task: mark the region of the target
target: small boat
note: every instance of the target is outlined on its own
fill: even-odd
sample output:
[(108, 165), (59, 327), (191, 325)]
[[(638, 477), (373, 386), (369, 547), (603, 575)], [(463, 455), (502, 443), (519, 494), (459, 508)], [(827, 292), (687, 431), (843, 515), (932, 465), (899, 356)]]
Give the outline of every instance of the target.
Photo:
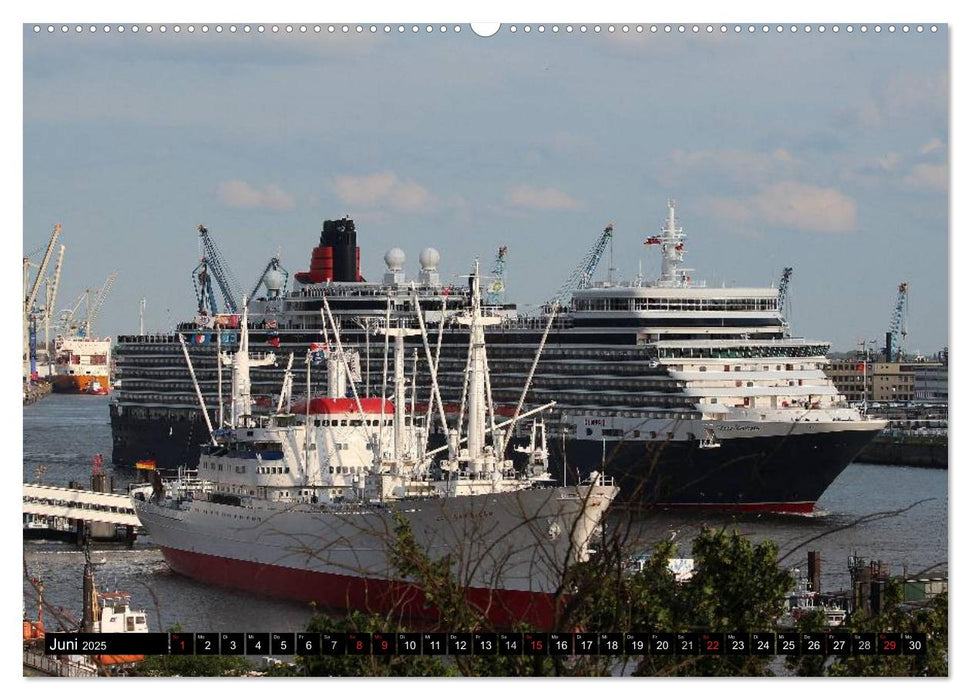
[(785, 604), (785, 611), (778, 621), (781, 626), (795, 626), (801, 618), (818, 610), (822, 610), (828, 626), (832, 627), (841, 626), (847, 618), (847, 611), (837, 605), (823, 600), (819, 592), (812, 590), (812, 585), (808, 579), (800, 575), (799, 569), (792, 569), (791, 572), (797, 582), (794, 590), (787, 594)]

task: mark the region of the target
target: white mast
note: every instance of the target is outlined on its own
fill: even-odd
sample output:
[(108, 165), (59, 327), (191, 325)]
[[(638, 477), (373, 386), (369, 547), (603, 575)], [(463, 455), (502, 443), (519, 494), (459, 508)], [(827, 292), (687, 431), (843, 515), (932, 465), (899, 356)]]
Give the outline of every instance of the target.
[(483, 472), (485, 467), (486, 399), (486, 375), (488, 371), (485, 347), (484, 326), (500, 324), (501, 318), (494, 316), (482, 316), (481, 295), (479, 287), (479, 264), (477, 259), (473, 267), (472, 288), (472, 306), (468, 315), (457, 319), (459, 323), (470, 326), (471, 339), (471, 355), (468, 380), (469, 389), (468, 428), (467, 442), (470, 466), (470, 470), (474, 475)]
[(237, 427), (241, 416), (248, 416), (252, 414), (252, 405), (250, 371), (250, 367), (268, 366), (274, 364), (276, 360), (275, 354), (271, 352), (261, 359), (254, 359), (250, 357), (249, 350), (248, 315), (247, 300), (244, 296), (239, 348), (231, 360), (227, 355), (222, 355), (223, 364), (232, 364), (232, 403), (231, 416), (233, 427)]
[(397, 328), (380, 328), (378, 333), (383, 333), (389, 338), (394, 338), (394, 419), (393, 423), (394, 445), (394, 458), (397, 470), (400, 474), (402, 460), (406, 457), (407, 450), (407, 438), (409, 434), (405, 425), (405, 417), (406, 395), (404, 361), (405, 360), (404, 337), (421, 334), (419, 329)]
[(680, 267), (684, 257), (684, 243), (685, 237), (682, 227), (678, 226), (675, 215), (676, 200), (672, 198), (668, 200), (668, 217), (659, 237), (662, 250), (662, 265), (661, 276), (658, 280), (658, 286), (664, 287), (687, 286), (691, 280), (688, 274), (692, 269)]

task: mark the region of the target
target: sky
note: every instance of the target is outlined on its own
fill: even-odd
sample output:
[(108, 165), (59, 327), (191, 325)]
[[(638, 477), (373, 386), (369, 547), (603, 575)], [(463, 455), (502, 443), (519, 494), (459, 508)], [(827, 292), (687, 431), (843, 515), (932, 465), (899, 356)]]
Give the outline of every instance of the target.
[(686, 262), (710, 286), (775, 284), (786, 265), (794, 268), (790, 290), (793, 333), (849, 349), (865, 338), (883, 342), (900, 281), (910, 284), (905, 350), (931, 354), (948, 345), (949, 38), (947, 25), (904, 33), (816, 30), (753, 32), (657, 31), (587, 26), (587, 31), (504, 25), (495, 36), (483, 39), (461, 24), (461, 31), (391, 30), (336, 32), (269, 30), (231, 33), (227, 22), (221, 32), (157, 31), (73, 31), (23, 29), (23, 253), (38, 261), (56, 222), (67, 247), (57, 307), (70, 307), (85, 288), (98, 289), (113, 270), (118, 273), (95, 330), (101, 336), (137, 332), (143, 296), (146, 330), (166, 330), (194, 314), (192, 271), (200, 259), (197, 224), (205, 224), (247, 292), (276, 251), (291, 274), (307, 269), (323, 220), (348, 215), (356, 221), (364, 277), (379, 279), (386, 249), (403, 248), (409, 277), (417, 272), (418, 251), (430, 245), (440, 250), (443, 279), (463, 274), (477, 256), (488, 270), (499, 245), (507, 246), (507, 296), (527, 312), (553, 295), (609, 222), (614, 224), (614, 279), (658, 276), (659, 252), (642, 243), (660, 229), (671, 196), (688, 238)]

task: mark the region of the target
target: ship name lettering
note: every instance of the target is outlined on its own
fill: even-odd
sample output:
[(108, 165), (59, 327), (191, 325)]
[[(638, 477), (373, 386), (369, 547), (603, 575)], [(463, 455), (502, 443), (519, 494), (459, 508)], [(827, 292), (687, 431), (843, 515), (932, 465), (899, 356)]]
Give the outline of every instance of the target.
[(721, 424), (717, 426), (719, 430), (726, 431), (726, 432), (731, 431), (742, 432), (740, 431), (756, 432), (760, 431), (760, 427), (753, 425), (741, 425)]
[(436, 518), (436, 521), (454, 520), (491, 517), (494, 513), (490, 511), (477, 512), (479, 513), (472, 512), (468, 513), (454, 514), (441, 515)]

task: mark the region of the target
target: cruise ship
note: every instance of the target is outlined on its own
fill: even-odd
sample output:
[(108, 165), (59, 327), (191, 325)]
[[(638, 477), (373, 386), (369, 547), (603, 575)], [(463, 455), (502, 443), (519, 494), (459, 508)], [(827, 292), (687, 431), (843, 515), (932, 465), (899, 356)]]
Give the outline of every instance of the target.
[[(608, 470), (622, 489), (617, 504), (812, 513), (817, 499), (886, 423), (861, 416), (823, 373), (830, 343), (793, 336), (780, 308), (776, 287), (712, 288), (693, 278), (684, 264), (686, 237), (676, 217), (673, 199), (659, 233), (644, 243), (660, 251), (661, 274), (653, 281), (583, 283), (559, 313), (521, 314), (514, 304), (494, 304), (488, 312), (502, 320), (487, 329), (492, 402), (498, 415), (512, 415), (522, 401), (527, 408), (557, 402), (547, 415), (551, 472), (570, 484), (592, 469)], [(345, 343), (357, 348), (361, 356), (360, 379), (368, 395), (379, 395), (387, 383), (387, 347), (374, 331), (381, 324), (417, 325), (416, 303), (433, 348), (412, 337), (408, 339), (414, 359), (412, 401), (431, 412), (430, 376), (422, 359), (437, 355), (437, 379), (446, 413), (459, 411), (469, 336), (450, 319), (471, 302), (468, 285), (442, 282), (438, 272), (440, 253), (429, 247), (420, 252), (418, 278), (406, 279), (404, 252), (394, 248), (384, 255), (387, 270), (380, 282), (362, 279), (355, 223), (346, 218), (325, 222), (307, 271), (296, 274), (290, 291), (281, 270), (269, 267), (261, 282), (266, 294), (249, 302), (251, 348), (305, 357), (311, 345), (326, 342), (322, 299), (326, 296)], [(121, 386), (110, 405), (114, 463), (121, 467), (152, 459), (162, 469), (196, 465), (208, 434), (184, 354), (189, 353), (212, 424), (222, 425), (230, 391), (216, 359), (217, 352), (237, 349), (239, 317), (208, 309), (166, 334), (120, 335), (114, 352)], [(284, 369), (281, 363), (253, 369), (252, 392), (267, 409), (276, 402)], [(309, 393), (324, 393), (327, 375), (311, 367)], [(535, 369), (532, 362), (541, 343), (545, 347)], [(532, 373), (525, 398), (520, 390)]]

